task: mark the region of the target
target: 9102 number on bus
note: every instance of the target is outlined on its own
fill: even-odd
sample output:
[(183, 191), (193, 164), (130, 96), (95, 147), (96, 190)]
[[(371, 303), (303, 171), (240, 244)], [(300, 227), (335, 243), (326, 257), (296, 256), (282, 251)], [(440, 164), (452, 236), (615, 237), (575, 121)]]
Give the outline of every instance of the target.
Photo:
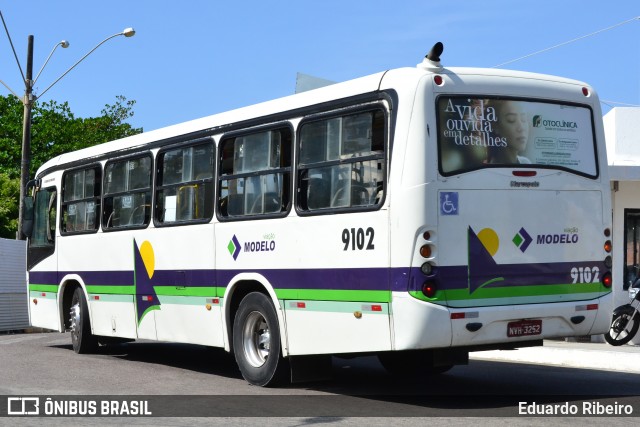
[(344, 245), (343, 251), (352, 250), (375, 250), (374, 239), (375, 231), (371, 226), (366, 229), (360, 228), (343, 229), (342, 234), (342, 241)]

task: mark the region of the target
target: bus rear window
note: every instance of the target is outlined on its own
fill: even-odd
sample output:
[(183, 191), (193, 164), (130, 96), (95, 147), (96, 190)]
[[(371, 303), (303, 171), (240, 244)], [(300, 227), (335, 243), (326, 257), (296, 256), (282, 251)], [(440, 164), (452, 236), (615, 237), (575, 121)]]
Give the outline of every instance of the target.
[(483, 168), (498, 167), (535, 167), (563, 169), (581, 175), (594, 178), (598, 176), (598, 170), (591, 109), (582, 106), (517, 99), (501, 99), (485, 97), (458, 96), (454, 97), (442, 96), (437, 99), (439, 167), (441, 175), (448, 176)]

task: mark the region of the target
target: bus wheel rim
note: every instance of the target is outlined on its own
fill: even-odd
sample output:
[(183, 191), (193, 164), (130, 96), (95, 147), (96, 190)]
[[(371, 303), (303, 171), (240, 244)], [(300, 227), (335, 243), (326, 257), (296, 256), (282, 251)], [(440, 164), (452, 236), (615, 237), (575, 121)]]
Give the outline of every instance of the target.
[(74, 337), (77, 337), (79, 333), (79, 328), (81, 315), (80, 306), (78, 302), (70, 308), (70, 326), (71, 332)]
[(247, 316), (243, 329), (243, 345), (244, 353), (249, 364), (256, 368), (263, 366), (266, 362), (268, 358), (270, 350), (270, 332), (265, 318), (260, 312), (254, 311)]

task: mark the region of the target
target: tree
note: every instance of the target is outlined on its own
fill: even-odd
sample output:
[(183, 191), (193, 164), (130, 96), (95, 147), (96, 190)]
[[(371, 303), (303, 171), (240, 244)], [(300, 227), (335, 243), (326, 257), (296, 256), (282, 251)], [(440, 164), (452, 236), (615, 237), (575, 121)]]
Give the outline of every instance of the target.
[(18, 212), (20, 189), (20, 182), (19, 178), (12, 179), (4, 173), (0, 173), (0, 237), (14, 239), (16, 235), (18, 220)]
[[(143, 132), (141, 128), (134, 128), (125, 121), (134, 115), (133, 108), (135, 101), (127, 99), (123, 96), (117, 96), (114, 105), (106, 104), (99, 117), (75, 118), (67, 102), (61, 103), (54, 101), (36, 102), (32, 111), (31, 164), (29, 176), (33, 177), (38, 167), (51, 158), (66, 152), (77, 150)], [(0, 96), (0, 237), (14, 238), (17, 227), (22, 134), (23, 106), (20, 100), (14, 96)], [(17, 193), (13, 193), (14, 188), (18, 189)]]

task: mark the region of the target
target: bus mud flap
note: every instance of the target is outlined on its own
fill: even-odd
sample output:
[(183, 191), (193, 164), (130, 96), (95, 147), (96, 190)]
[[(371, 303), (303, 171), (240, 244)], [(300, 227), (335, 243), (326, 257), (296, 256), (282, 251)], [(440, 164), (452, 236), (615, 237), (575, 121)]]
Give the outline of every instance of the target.
[(451, 365), (469, 365), (469, 352), (464, 349), (448, 348), (444, 349), (437, 349), (433, 350), (433, 360), (432, 362), (434, 367), (444, 366)]
[(291, 383), (297, 383), (314, 381), (329, 380), (332, 376), (332, 359), (331, 355), (306, 355), (304, 356), (290, 356), (289, 360), (291, 372)]

